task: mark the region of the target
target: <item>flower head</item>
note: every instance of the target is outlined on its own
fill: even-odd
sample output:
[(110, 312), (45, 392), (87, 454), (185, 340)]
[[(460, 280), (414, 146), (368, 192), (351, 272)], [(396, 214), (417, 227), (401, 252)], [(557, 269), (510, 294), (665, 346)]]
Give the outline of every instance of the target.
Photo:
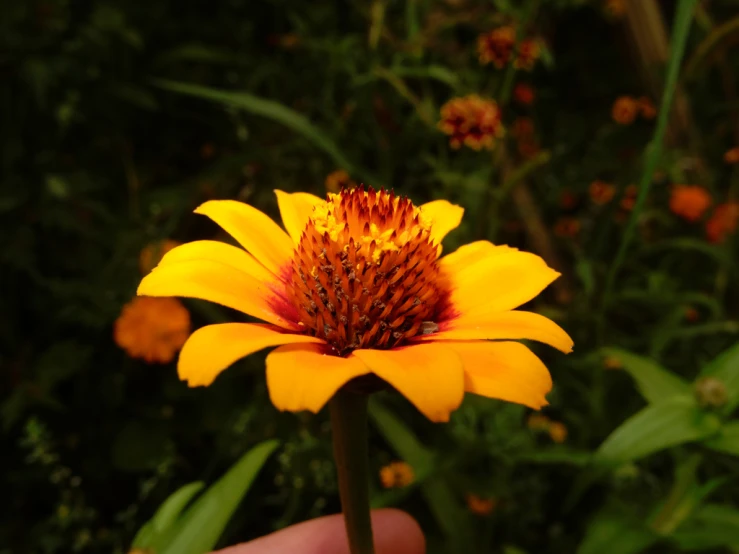
[(621, 199), (620, 205), (623, 210), (627, 211), (631, 211), (635, 205), (638, 193), (638, 189), (636, 185), (630, 183), (626, 188)]
[(645, 96), (641, 96), (636, 100), (639, 112), (641, 116), (645, 119), (650, 120), (655, 118), (657, 114), (656, 108), (653, 102), (649, 98)]
[(114, 341), (133, 358), (142, 359), (149, 363), (169, 363), (187, 340), (190, 332), (190, 318), (189, 313), (177, 298), (159, 298), (137, 297), (125, 305), (114, 326)]
[(612, 185), (602, 181), (596, 180), (591, 183), (589, 187), (589, 194), (593, 203), (599, 205), (604, 205), (610, 202), (613, 198), (615, 194), (615, 187)]
[(518, 69), (532, 70), (540, 55), (541, 49), (539, 40), (535, 39), (526, 39), (521, 41), (518, 47), (517, 55), (513, 65)]
[(564, 443), (567, 437), (568, 433), (567, 427), (561, 422), (554, 421), (549, 424), (548, 432), (550, 437), (555, 443), (560, 444)]
[(508, 26), (504, 26), (480, 35), (477, 42), (479, 60), (482, 65), (486, 65), (491, 63), (498, 69), (502, 69), (508, 63), (512, 56), (516, 38), (515, 28)]
[(612, 107), (612, 117), (615, 122), (622, 125), (629, 125), (634, 121), (638, 113), (639, 106), (636, 100), (629, 96), (622, 96), (617, 98)]
[(520, 104), (526, 106), (530, 105), (534, 102), (535, 98), (535, 93), (534, 89), (530, 85), (523, 83), (518, 83), (514, 88), (513, 92), (513, 96), (516, 101)]
[(739, 145), (725, 152), (724, 159), (725, 163), (730, 164), (735, 164), (739, 163)]
[(415, 477), (413, 469), (408, 463), (401, 461), (395, 461), (381, 468), (380, 473), (380, 480), (384, 488), (400, 488), (408, 486), (413, 483)]
[(469, 492), (465, 497), (469, 511), (475, 515), (484, 516), (489, 515), (494, 510), (497, 503), (494, 498), (484, 498)]
[(613, 19), (621, 18), (626, 12), (626, 6), (624, 0), (605, 0), (603, 6), (603, 10), (606, 16)]
[(351, 189), (355, 187), (356, 183), (351, 178), (347, 171), (339, 168), (328, 175), (325, 180), (325, 187), (328, 193), (337, 193), (343, 189)]
[(540, 360), (517, 339), (541, 340), (569, 353), (573, 343), (564, 331), (546, 317), (513, 309), (533, 299), (559, 275), (537, 256), (480, 240), (440, 258), (442, 238), (459, 224), (464, 210), (441, 199), (416, 207), (408, 198), (361, 187), (320, 198), (308, 194), (276, 192), (286, 233), (258, 209), (236, 201), (208, 201), (195, 211), (216, 221), (245, 248), (212, 241), (196, 241), (171, 250), (139, 286), (139, 294), (154, 296), (188, 296), (216, 302), (264, 320), (265, 324), (229, 323), (206, 326), (193, 333), (181, 352), (177, 371), (191, 386), (208, 385), (233, 362), (265, 347), (280, 346), (267, 356), (267, 384), (273, 404), (282, 411), (319, 410), (346, 382), (371, 374), (404, 394), (421, 412), (434, 421), (446, 421), (461, 402), (465, 391), (540, 408), (551, 385), (550, 375)]
[(710, 206), (712, 202), (711, 196), (707, 190), (700, 186), (676, 185), (672, 190), (670, 200), (670, 209), (674, 214), (679, 216), (690, 222), (694, 222), (699, 220)]
[(558, 236), (565, 238), (573, 238), (578, 235), (581, 229), (581, 224), (578, 219), (571, 217), (561, 217), (556, 223), (554, 227), (554, 233)]
[(739, 222), (739, 203), (735, 202), (729, 202), (717, 206), (709, 219), (706, 223), (706, 233), (710, 242), (717, 243), (721, 243), (731, 234), (735, 231)]
[(457, 149), (464, 145), (475, 150), (492, 149), (497, 139), (504, 135), (504, 129), (501, 122), (501, 113), (496, 101), (484, 99), (476, 95), (470, 95), (465, 97), (455, 98), (443, 105), (441, 109), (441, 120), (438, 125), (439, 129), (450, 137), (450, 147)]

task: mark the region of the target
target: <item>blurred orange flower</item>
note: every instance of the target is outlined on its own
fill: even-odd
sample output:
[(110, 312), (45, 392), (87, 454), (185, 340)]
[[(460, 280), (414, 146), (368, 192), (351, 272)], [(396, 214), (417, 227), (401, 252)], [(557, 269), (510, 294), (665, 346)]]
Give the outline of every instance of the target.
[(716, 243), (720, 243), (724, 241), (726, 237), (735, 231), (739, 222), (739, 203), (735, 202), (729, 202), (717, 206), (706, 224), (706, 233), (710, 242)]
[(356, 182), (353, 181), (347, 171), (339, 168), (328, 175), (325, 180), (325, 187), (328, 193), (337, 193), (343, 189), (350, 190), (356, 186)]
[(531, 70), (534, 66), (540, 55), (541, 49), (540, 43), (538, 39), (525, 39), (520, 42), (516, 58), (513, 65), (518, 69)]
[(576, 195), (571, 191), (566, 189), (561, 192), (559, 200), (560, 207), (566, 210), (569, 210), (573, 208), (577, 205), (578, 199)]
[(620, 203), (621, 208), (627, 211), (631, 211), (635, 205), (638, 189), (635, 185), (631, 184), (626, 187), (625, 191)]
[(615, 187), (612, 185), (600, 180), (594, 180), (589, 187), (589, 194), (592, 202), (598, 205), (604, 205), (610, 202), (613, 198), (615, 194)]
[(483, 34), (479, 35), (477, 44), (479, 60), (482, 65), (486, 65), (491, 63), (498, 69), (502, 69), (509, 61), (512, 55), (516, 38), (516, 34), (514, 28), (510, 26), (504, 26)]
[(519, 117), (514, 120), (511, 130), (511, 135), (516, 138), (523, 138), (528, 137), (534, 134), (534, 124), (531, 118), (525, 117)]
[(628, 125), (634, 122), (637, 115), (639, 106), (636, 100), (629, 96), (622, 96), (617, 98), (612, 107), (612, 117), (615, 122), (622, 125)]
[(139, 267), (142, 274), (147, 274), (161, 261), (162, 257), (175, 247), (180, 245), (180, 242), (169, 239), (163, 239), (165, 240), (156, 241), (149, 244), (142, 250), (139, 256)]
[(170, 363), (190, 335), (190, 314), (178, 299), (166, 297), (157, 298), (151, 297), (137, 297), (124, 306), (114, 325), (114, 340), (130, 357), (144, 360), (148, 363)]
[(689, 306), (685, 308), (685, 319), (690, 322), (694, 322), (698, 320), (700, 317), (700, 315), (697, 309), (691, 306)]
[(513, 93), (514, 98), (518, 103), (526, 106), (530, 105), (534, 102), (535, 98), (535, 93), (534, 89), (529, 85), (524, 83), (520, 83), (515, 86)]
[(414, 480), (414, 472), (412, 468), (408, 463), (401, 461), (395, 461), (381, 468), (380, 473), (380, 478), (383, 488), (401, 488), (410, 485)]
[(450, 137), (450, 147), (457, 149), (464, 145), (474, 150), (490, 149), (494, 147), (496, 139), (504, 135), (505, 131), (502, 125), (500, 109), (495, 101), (481, 98), (477, 95), (471, 95), (464, 97), (454, 98), (441, 107), (441, 120), (438, 125), (439, 129)]
[(739, 145), (725, 152), (724, 157), (724, 161), (728, 164), (734, 164), (739, 163)]
[(711, 196), (707, 190), (701, 186), (675, 185), (672, 190), (669, 205), (672, 212), (688, 221), (694, 222), (700, 219), (705, 212), (710, 206), (712, 202)]
[(573, 238), (580, 232), (581, 226), (579, 220), (571, 217), (564, 217), (559, 219), (555, 225), (554, 229), (555, 235), (565, 238)]
[(532, 413), (529, 417), (527, 421), (527, 425), (530, 430), (535, 431), (544, 431), (548, 430), (550, 424), (550, 420), (544, 415), (540, 413)]
[(653, 102), (647, 96), (642, 96), (636, 100), (638, 107), (640, 115), (645, 119), (650, 120), (655, 118), (657, 114), (656, 108)]
[(611, 370), (615, 370), (622, 369), (623, 365), (620, 359), (614, 356), (608, 356), (603, 359), (603, 364), (605, 369)]
[(491, 514), (497, 503), (494, 498), (483, 498), (472, 493), (468, 493), (466, 496), (466, 502), (470, 512), (476, 515), (485, 516)]
[(622, 17), (626, 12), (626, 6), (624, 0), (605, 0), (603, 6), (603, 10), (606, 16), (614, 19)]
[(548, 431), (551, 439), (556, 443), (560, 444), (564, 443), (567, 437), (568, 433), (567, 427), (563, 423), (559, 422), (551, 422)]

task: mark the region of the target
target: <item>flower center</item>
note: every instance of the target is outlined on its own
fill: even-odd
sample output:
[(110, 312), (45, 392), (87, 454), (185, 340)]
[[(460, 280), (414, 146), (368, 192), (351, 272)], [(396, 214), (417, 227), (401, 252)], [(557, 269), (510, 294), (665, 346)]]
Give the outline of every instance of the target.
[(315, 208), (296, 248), (291, 270), (290, 300), (296, 309), (301, 324), (314, 335), (324, 339), (341, 356), (359, 348), (390, 349), (415, 336), (438, 328), (433, 321), (447, 295), (447, 289), (437, 266), (438, 246), (430, 238), (431, 221), (409, 199), (386, 192), (360, 187), (350, 191), (343, 190), (338, 194), (328, 194), (326, 202)]

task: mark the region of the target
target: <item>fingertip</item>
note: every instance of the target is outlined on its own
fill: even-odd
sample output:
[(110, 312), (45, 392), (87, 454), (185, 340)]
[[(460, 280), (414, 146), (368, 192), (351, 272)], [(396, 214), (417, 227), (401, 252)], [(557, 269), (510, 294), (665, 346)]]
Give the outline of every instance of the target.
[(424, 535), (418, 523), (412, 516), (405, 512), (394, 508), (372, 511), (373, 534), (375, 539), (377, 554), (425, 554), (426, 550)]

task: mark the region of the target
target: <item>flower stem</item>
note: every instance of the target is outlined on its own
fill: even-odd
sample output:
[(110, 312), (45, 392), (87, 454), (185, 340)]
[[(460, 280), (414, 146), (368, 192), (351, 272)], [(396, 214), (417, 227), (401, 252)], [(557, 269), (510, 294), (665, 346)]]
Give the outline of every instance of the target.
[(373, 540), (370, 513), (368, 482), (369, 480), (367, 414), (368, 396), (343, 389), (337, 392), (330, 402), (330, 407), (334, 455), (337, 469), (340, 497), (351, 554), (374, 554)]

